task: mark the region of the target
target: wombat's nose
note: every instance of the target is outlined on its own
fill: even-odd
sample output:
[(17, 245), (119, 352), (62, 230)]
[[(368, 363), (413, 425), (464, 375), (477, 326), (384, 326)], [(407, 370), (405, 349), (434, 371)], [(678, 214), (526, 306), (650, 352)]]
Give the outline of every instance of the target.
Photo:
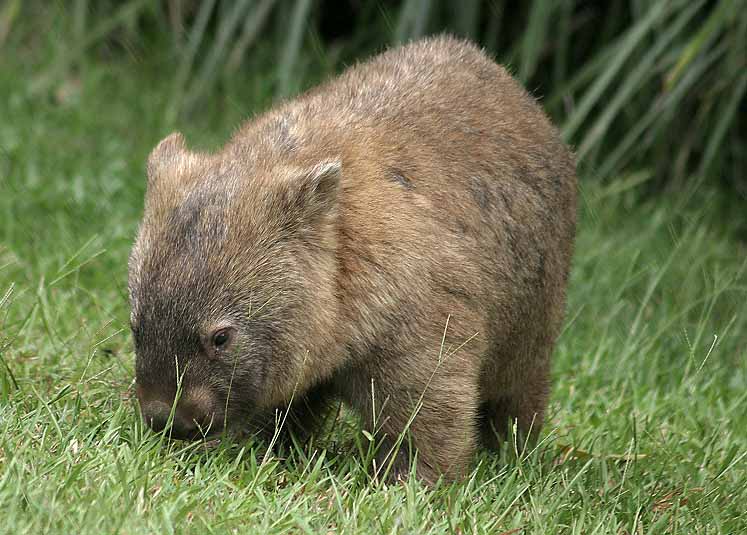
[(144, 420), (154, 431), (160, 432), (167, 428), (171, 423), (171, 426), (167, 433), (171, 438), (178, 439), (193, 439), (199, 437), (199, 429), (194, 418), (190, 418), (189, 415), (182, 414), (178, 407), (174, 412), (173, 421), (170, 422), (171, 411), (172, 407), (161, 401), (150, 401), (142, 407)]

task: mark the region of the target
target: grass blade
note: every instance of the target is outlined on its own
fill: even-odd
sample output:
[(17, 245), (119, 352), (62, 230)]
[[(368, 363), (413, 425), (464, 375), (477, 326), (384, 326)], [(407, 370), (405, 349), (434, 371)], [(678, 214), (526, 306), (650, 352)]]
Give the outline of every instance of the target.
[(700, 30), (691, 40), (680, 55), (678, 61), (665, 78), (665, 89), (669, 90), (676, 84), (694, 58), (705, 49), (712, 40), (716, 37), (719, 30), (723, 28), (724, 22), (735, 13), (736, 6), (734, 0), (722, 0), (712, 12), (710, 16), (703, 25)]
[(542, 0), (534, 0), (530, 6), (528, 21), (521, 44), (519, 62), (519, 79), (526, 83), (534, 73), (536, 69), (542, 49), (548, 42), (548, 35), (549, 23), (553, 10), (553, 3)]
[(251, 15), (247, 17), (240, 37), (232, 50), (226, 63), (226, 71), (235, 72), (246, 52), (256, 40), (260, 32), (263, 28), (277, 0), (261, 0), (260, 4), (254, 9)]
[(747, 87), (747, 72), (740, 77), (735, 86), (730, 98), (724, 105), (722, 110), (718, 115), (718, 120), (715, 126), (711, 132), (710, 138), (701, 162), (699, 174), (706, 177), (710, 173), (712, 164), (719, 155), (718, 151), (722, 144), (730, 126), (737, 118), (740, 104), (743, 104)]
[(189, 110), (197, 100), (207, 92), (215, 81), (215, 77), (220, 61), (225, 58), (225, 51), (231, 38), (250, 4), (250, 0), (239, 0), (234, 3), (232, 8), (221, 22), (216, 39), (197, 76), (186, 93), (184, 107)]
[(295, 6), (292, 13), (290, 23), (290, 27), (283, 51), (278, 70), (278, 95), (284, 97), (292, 93), (294, 83), (293, 78), (293, 72), (297, 65), (304, 34), (308, 23), (309, 14), (311, 6), (311, 0), (296, 0)]
[(425, 32), (432, 4), (431, 0), (406, 0), (401, 8), (394, 39), (395, 43), (403, 43), (409, 40), (422, 36)]
[(611, 60), (586, 92), (578, 106), (571, 115), (564, 126), (562, 132), (565, 139), (573, 138), (594, 107), (599, 103), (604, 93), (612, 83), (615, 78), (622, 70), (623, 66), (638, 46), (642, 45), (643, 39), (655, 24), (659, 22), (667, 12), (668, 3), (664, 2), (655, 2), (651, 6), (645, 17), (639, 21), (619, 40), (610, 47), (614, 51), (611, 55)]
[(688, 8), (682, 11), (675, 21), (668, 25), (666, 30), (657, 38), (656, 42), (638, 62), (634, 69), (626, 74), (622, 83), (612, 98), (607, 101), (601, 113), (586, 133), (577, 151), (578, 159), (583, 160), (594, 147), (599, 148), (613, 120), (621, 110), (630, 100), (633, 93), (641, 89), (657, 72), (654, 66), (661, 56), (695, 15), (703, 2), (693, 2)]
[(149, 4), (148, 0), (133, 0), (123, 5), (109, 17), (102, 21), (86, 35), (83, 41), (63, 52), (62, 56), (48, 71), (37, 77), (32, 81), (29, 88), (32, 95), (37, 95), (46, 90), (65, 73), (72, 63), (80, 59), (89, 47), (111, 34), (113, 30), (125, 24)]
[(8, 0), (0, 12), (0, 48), (2, 47), (9, 35), (20, 12), (21, 2), (20, 0)]
[(188, 39), (187, 48), (182, 55), (178, 69), (175, 78), (173, 95), (170, 106), (167, 109), (165, 122), (168, 126), (174, 123), (181, 109), (186, 85), (198, 50), (204, 38), (207, 25), (215, 5), (215, 0), (205, 0), (201, 5)]

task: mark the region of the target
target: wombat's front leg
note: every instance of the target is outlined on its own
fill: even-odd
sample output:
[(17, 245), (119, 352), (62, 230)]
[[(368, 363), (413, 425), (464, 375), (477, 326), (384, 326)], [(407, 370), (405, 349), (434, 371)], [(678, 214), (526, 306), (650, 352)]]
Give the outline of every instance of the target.
[[(390, 481), (407, 478), (414, 452), (417, 460), (416, 475), (430, 485), (443, 476), (447, 479), (454, 479), (463, 475), (473, 457), (477, 434), (476, 417), (478, 402), (477, 380), (469, 356), (437, 365), (425, 367), (423, 362), (407, 370), (408, 358), (397, 359), (382, 369), (357, 371), (348, 382), (346, 400), (363, 415), (365, 427), (381, 441), (376, 457), (375, 476), (381, 478), (385, 473)], [(395, 371), (391, 368), (398, 363), (402, 369)]]
[(306, 443), (323, 425), (329, 413), (329, 408), (333, 401), (328, 384), (322, 384), (305, 393), (296, 395), (292, 401), (286, 406), (268, 409), (255, 416), (252, 425), (264, 441), (274, 443), (276, 447), (292, 445), (294, 441), (300, 444)]

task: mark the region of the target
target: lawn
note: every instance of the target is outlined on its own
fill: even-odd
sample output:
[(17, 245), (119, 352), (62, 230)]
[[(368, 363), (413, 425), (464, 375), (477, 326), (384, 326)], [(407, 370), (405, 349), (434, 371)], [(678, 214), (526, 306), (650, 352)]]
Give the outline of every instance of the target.
[(331, 533), (747, 533), (747, 264), (744, 207), (710, 186), (651, 194), (645, 169), (604, 183), (582, 175), (577, 245), (569, 292), (567, 321), (556, 350), (549, 418), (539, 444), (527, 451), (508, 443), (501, 454), (481, 453), (466, 481), (427, 488), (414, 480), (392, 487), (370, 481), (370, 446), (354, 421), (345, 415), (311, 445), (270, 454), (259, 441), (211, 444), (171, 442), (143, 428), (133, 395), (134, 355), (128, 324), (126, 261), (142, 207), (145, 159), (150, 148), (176, 125), (194, 147), (215, 148), (244, 119), (271, 102), (261, 71), (219, 94), (201, 110), (174, 123), (163, 119), (173, 85), (157, 63), (93, 62), (40, 98), (26, 91), (33, 67), (8, 57), (0, 66), (0, 512), (0, 533)]

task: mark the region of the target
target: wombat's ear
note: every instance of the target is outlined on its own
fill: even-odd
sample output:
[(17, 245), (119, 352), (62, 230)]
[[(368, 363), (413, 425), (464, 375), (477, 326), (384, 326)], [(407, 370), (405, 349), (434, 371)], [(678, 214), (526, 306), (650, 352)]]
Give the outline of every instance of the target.
[(342, 162), (338, 159), (324, 161), (302, 172), (300, 179), (296, 202), (307, 214), (318, 215), (328, 212), (335, 206), (341, 177)]
[(188, 153), (184, 137), (180, 132), (174, 132), (165, 138), (153, 149), (148, 158), (147, 165), (148, 186), (152, 185), (158, 181), (165, 173), (168, 169), (174, 170), (174, 167), (180, 165)]

